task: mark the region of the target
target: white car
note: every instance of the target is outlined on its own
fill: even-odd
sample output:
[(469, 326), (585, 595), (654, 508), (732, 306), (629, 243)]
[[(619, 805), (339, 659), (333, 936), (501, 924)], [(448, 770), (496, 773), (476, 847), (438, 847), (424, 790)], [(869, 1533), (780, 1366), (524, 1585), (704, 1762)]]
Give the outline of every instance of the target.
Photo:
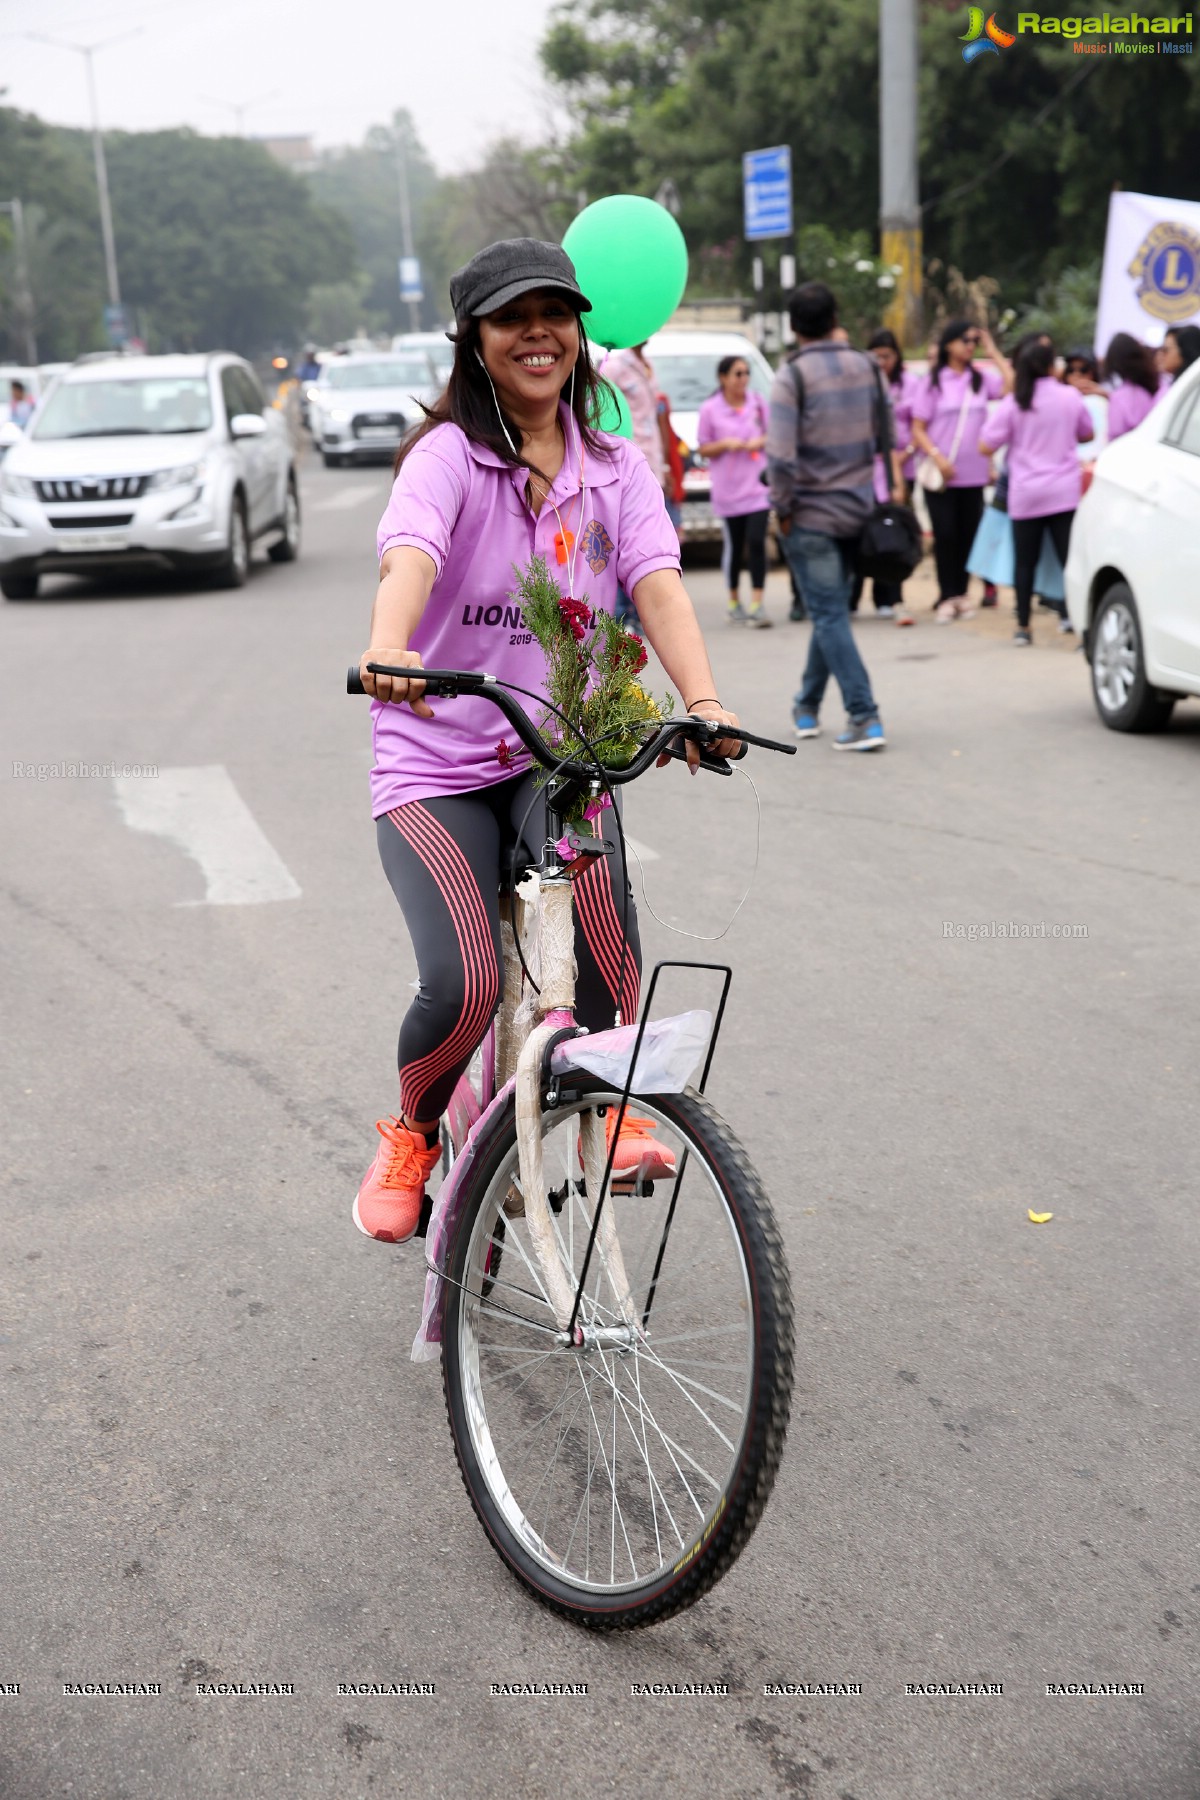
[(327, 468), (382, 456), (393, 457), (406, 433), (424, 418), (420, 403), (432, 404), (442, 389), (433, 366), (422, 351), (411, 351), (399, 355), (383, 352), (334, 358), (323, 365), (318, 380), (307, 389), (310, 430)]
[(415, 351), (424, 354), (433, 365), (436, 378), (445, 386), (452, 369), (454, 357), (454, 346), (442, 331), (426, 332), (402, 333), (392, 338), (391, 348), (394, 353), (409, 354)]
[[(768, 361), (745, 334), (735, 329), (709, 330), (682, 328), (663, 330), (649, 340), (645, 351), (670, 405), (671, 422), (686, 451), (692, 452), (692, 463), (684, 473), (683, 525), (685, 536), (692, 541), (720, 537), (720, 524), (711, 509), (711, 482), (707, 463), (696, 455), (698, 416), (704, 401), (720, 388), (716, 370), (721, 359), (732, 354), (746, 359), (750, 368), (750, 389), (768, 399), (774, 374)], [(764, 486), (764, 507), (768, 503)]]
[(1065, 577), (1067, 609), (1089, 658), (1095, 704), (1102, 722), (1113, 730), (1143, 732), (1164, 727), (1178, 698), (1200, 695), (1200, 366), (1198, 362), (1182, 375), (1138, 427), (1106, 447), (1096, 461), (1094, 479), (1075, 516)]
[(240, 587), (246, 580), (254, 541), (269, 538), (268, 554), (274, 562), (291, 561), (300, 551), (300, 509), (290, 441), (284, 417), (268, 405), (250, 365), (230, 354), (92, 357), (73, 366), (55, 380), (22, 437), (0, 465), (0, 590), (7, 599), (33, 599), (42, 574), (154, 567), (207, 572), (223, 586)]

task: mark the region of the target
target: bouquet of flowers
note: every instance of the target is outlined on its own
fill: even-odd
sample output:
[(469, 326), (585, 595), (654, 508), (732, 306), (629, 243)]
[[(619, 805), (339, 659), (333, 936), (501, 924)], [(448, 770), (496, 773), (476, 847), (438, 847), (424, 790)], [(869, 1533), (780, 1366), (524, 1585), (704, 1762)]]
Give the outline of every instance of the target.
[[(531, 631), (546, 656), (548, 698), (579, 732), (568, 727), (553, 711), (537, 722), (547, 744), (561, 757), (588, 760), (593, 747), (603, 765), (616, 770), (627, 766), (639, 749), (647, 728), (661, 724), (673, 712), (671, 697), (656, 701), (637, 680), (647, 662), (647, 653), (641, 639), (603, 609), (593, 611), (585, 599), (564, 597), (544, 558), (535, 556), (524, 570), (515, 567), (518, 600), (526, 628)], [(581, 801), (579, 818), (592, 817), (600, 808), (594, 802), (584, 811)]]

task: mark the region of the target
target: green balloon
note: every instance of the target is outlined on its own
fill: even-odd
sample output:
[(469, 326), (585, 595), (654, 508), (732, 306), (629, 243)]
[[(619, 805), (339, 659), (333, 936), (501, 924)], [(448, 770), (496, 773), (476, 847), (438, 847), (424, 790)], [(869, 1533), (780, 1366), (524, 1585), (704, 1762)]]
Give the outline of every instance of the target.
[(610, 348), (623, 348), (642, 343), (665, 324), (681, 300), (687, 283), (688, 259), (684, 236), (672, 215), (655, 201), (637, 195), (613, 195), (590, 204), (572, 221), (562, 244), (575, 265), (580, 287), (592, 303), (592, 311), (582, 316), (589, 339)]
[(632, 440), (633, 436), (633, 426), (628, 402), (623, 392), (613, 384), (605, 382), (602, 377), (599, 392), (600, 400), (593, 423), (599, 429)]

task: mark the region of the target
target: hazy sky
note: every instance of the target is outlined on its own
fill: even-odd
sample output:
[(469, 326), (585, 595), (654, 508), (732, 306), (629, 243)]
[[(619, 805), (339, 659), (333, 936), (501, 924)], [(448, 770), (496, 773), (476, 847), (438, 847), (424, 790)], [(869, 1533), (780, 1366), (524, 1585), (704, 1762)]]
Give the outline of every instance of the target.
[(535, 55), (552, 0), (526, 0), (518, 8), (476, 0), (336, 0), (157, 0), (0, 0), (0, 101), (59, 124), (89, 124), (84, 57), (25, 37), (34, 32), (83, 44), (138, 31), (94, 57), (102, 126), (151, 130), (185, 124), (212, 136), (235, 131), (234, 107), (250, 101), (244, 116), (245, 135), (311, 133), (320, 145), (358, 143), (369, 124), (386, 122), (397, 105), (408, 108), (432, 160), (444, 173), (469, 167), (490, 139), (505, 131), (536, 141), (548, 111)]

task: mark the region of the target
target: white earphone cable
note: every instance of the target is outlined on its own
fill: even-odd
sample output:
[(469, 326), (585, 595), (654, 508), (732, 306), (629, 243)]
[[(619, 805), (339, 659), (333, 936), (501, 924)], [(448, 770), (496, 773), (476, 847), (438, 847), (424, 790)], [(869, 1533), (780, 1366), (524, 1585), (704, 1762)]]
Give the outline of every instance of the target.
[(756, 800), (756, 822), (754, 860), (748, 884), (727, 923), (720, 931), (713, 934), (696, 933), (674, 925), (661, 918), (650, 903), (646, 890), (644, 865), (635, 845), (626, 838), (627, 847), (637, 861), (643, 901), (651, 917), (666, 929), (694, 941), (710, 943), (719, 941), (727, 935), (754, 888), (760, 861), (762, 812), (761, 797), (750, 775), (734, 764), (734, 772), (742, 777), (750, 787)]

